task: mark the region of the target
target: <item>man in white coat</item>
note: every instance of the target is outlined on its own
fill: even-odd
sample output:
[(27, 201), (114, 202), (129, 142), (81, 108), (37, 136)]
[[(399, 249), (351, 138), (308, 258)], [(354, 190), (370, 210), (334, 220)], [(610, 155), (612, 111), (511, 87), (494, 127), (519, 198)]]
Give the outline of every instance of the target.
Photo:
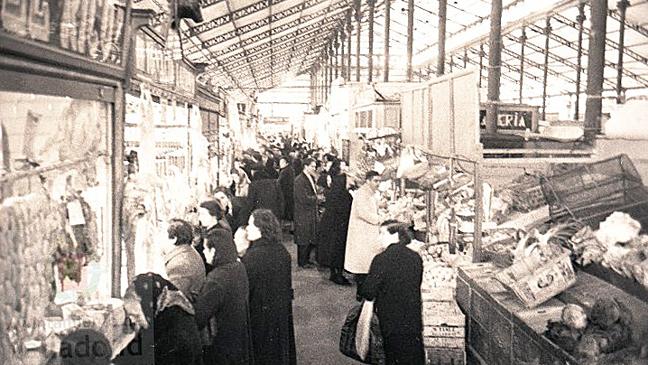
[(378, 241), (379, 228), (383, 219), (378, 212), (379, 206), (376, 193), (378, 189), (379, 181), (379, 174), (375, 171), (369, 171), (366, 175), (366, 181), (364, 185), (358, 189), (354, 196), (351, 209), (348, 230), (344, 270), (354, 274), (358, 289), (366, 279), (372, 261), (375, 256), (382, 252), (383, 249)]

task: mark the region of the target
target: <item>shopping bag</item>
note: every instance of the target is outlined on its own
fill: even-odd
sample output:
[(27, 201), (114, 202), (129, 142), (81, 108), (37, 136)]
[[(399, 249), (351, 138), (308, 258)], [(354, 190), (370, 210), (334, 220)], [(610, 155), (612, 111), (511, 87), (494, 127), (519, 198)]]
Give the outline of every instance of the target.
[(363, 301), (362, 307), (356, 327), (355, 343), (358, 354), (362, 360), (366, 359), (369, 351), (370, 337), (370, 330), (371, 322), (373, 315), (374, 301)]
[(359, 327), (358, 325), (364, 303), (355, 306), (349, 311), (344, 324), (341, 330), (339, 349), (344, 355), (361, 362), (369, 364), (381, 365), (385, 365), (385, 358), (382, 334), (381, 336), (379, 321), (377, 316), (374, 312), (370, 317), (368, 351), (364, 357), (360, 357), (356, 345), (356, 338)]

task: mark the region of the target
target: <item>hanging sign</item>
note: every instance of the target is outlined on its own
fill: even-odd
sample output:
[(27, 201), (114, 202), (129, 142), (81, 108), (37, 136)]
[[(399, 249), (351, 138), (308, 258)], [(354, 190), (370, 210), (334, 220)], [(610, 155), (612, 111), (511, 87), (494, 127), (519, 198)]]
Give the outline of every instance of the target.
[[(509, 104), (511, 105), (500, 105), (498, 110), (497, 125), (498, 130), (519, 131), (523, 132), (527, 129), (533, 132), (537, 129), (538, 107), (523, 105)], [(485, 130), (486, 112), (486, 106), (482, 104), (480, 108), (480, 128)]]

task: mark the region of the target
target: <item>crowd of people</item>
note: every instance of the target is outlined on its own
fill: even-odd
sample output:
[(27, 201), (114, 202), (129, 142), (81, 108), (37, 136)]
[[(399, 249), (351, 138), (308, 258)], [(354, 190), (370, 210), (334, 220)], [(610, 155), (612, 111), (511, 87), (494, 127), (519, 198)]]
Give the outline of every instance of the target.
[[(244, 151), (234, 163), (230, 185), (215, 190), (212, 199), (203, 202), (195, 209), (198, 225), (179, 219), (168, 222), (168, 242), (162, 242), (166, 275), (150, 273), (138, 275), (131, 283), (124, 298), (126, 312), (132, 326), (140, 332), (137, 341), (149, 346), (157, 364), (293, 364), (297, 362), (292, 308), (293, 296), (291, 255), (284, 244), (291, 235), (297, 247), (297, 266), (302, 270), (329, 268), (329, 281), (344, 286), (352, 285), (344, 272), (351, 274), (357, 285), (357, 300), (374, 300), (384, 335), (387, 364), (424, 364), (422, 340), (420, 286), (422, 278), (422, 260), (415, 252), (405, 248), (411, 238), (407, 225), (385, 219), (379, 212), (378, 187), (380, 176), (375, 170), (367, 173), (363, 184), (358, 189), (356, 179), (348, 176), (347, 163), (331, 151), (312, 148), (305, 144), (283, 140), (254, 150)], [(129, 354), (124, 352), (115, 360), (115, 364), (131, 364)]]

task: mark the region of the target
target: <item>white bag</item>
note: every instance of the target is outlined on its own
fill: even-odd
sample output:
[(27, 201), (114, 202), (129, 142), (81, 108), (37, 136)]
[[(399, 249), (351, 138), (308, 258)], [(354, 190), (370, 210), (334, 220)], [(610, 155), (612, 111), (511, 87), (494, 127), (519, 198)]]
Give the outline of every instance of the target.
[(365, 300), (363, 304), (361, 312), (357, 323), (356, 334), (355, 343), (356, 341), (356, 349), (359, 356), (364, 360), (367, 356), (369, 351), (370, 341), (370, 329), (374, 306), (374, 302)]

